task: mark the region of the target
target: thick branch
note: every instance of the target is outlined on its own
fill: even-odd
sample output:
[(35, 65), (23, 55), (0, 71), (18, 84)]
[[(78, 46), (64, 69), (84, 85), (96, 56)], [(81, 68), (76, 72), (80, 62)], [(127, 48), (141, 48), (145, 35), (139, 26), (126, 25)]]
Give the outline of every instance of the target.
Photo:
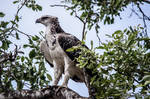
[(12, 91), (0, 93), (0, 99), (88, 99), (90, 98), (83, 97), (78, 94), (72, 90), (68, 88), (65, 88), (63, 87), (58, 90), (59, 86), (50, 86), (41, 90), (35, 90), (37, 91), (29, 90), (25, 90), (17, 91), (19, 90), (13, 91)]

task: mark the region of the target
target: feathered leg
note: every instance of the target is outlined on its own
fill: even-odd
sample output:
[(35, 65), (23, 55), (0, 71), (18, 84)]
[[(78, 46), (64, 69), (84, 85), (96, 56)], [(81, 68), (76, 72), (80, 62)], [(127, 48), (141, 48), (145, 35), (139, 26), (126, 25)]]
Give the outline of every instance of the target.
[(68, 82), (70, 77), (68, 72), (65, 72), (64, 80), (62, 84), (63, 87), (67, 87)]
[(53, 85), (57, 85), (63, 73), (63, 68), (61, 67), (64, 67), (57, 64), (55, 63), (57, 62), (53, 62), (54, 66), (54, 80)]
[(63, 87), (67, 87), (67, 86), (69, 79), (70, 78), (72, 73), (71, 72), (71, 66), (73, 66), (73, 62), (67, 60), (69, 60), (66, 56), (64, 59), (65, 64), (64, 68), (65, 70), (64, 74), (65, 72), (64, 76), (64, 80), (62, 85)]

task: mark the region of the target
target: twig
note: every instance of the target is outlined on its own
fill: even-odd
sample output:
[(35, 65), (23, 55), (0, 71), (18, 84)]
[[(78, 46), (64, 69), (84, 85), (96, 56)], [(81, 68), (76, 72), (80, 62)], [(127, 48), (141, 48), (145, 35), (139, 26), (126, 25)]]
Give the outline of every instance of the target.
[(138, 3), (137, 6), (139, 10), (146, 19), (150, 21), (150, 17), (149, 17), (146, 15), (145, 14), (139, 5)]
[[(24, 1), (20, 7), (18, 5), (18, 9), (15, 15), (15, 17), (13, 21), (14, 22), (18, 21), (17, 20), (16, 17), (17, 17), (20, 11), (26, 3), (27, 1), (28, 0), (24, 0)], [(13, 29), (15, 24), (12, 24), (11, 29), (10, 27), (11, 31), (8, 33), (11, 34), (12, 33), (14, 29)]]
[(139, 17), (139, 19), (143, 19), (142, 18), (132, 7), (131, 11), (132, 11), (130, 15), (131, 18), (132, 14), (133, 13)]
[(50, 5), (50, 7), (61, 7), (68, 8), (72, 8), (66, 5)]
[(30, 35), (19, 30), (20, 29), (14, 28), (14, 30), (15, 30), (22, 34), (27, 36), (29, 38), (33, 36), (31, 35)]
[(150, 4), (150, 1), (148, 0), (143, 0), (143, 2)]
[(100, 45), (101, 43), (102, 45), (102, 42), (97, 32), (96, 35), (99, 41), (99, 47)]
[(143, 16), (142, 20), (143, 18), (143, 21), (145, 29), (146, 36), (148, 36), (147, 31), (147, 29), (146, 18), (149, 22), (150, 20), (150, 18), (146, 15), (145, 14), (141, 8), (140, 7), (138, 3), (137, 6), (140, 12), (141, 12)]
[(21, 51), (18, 51), (18, 49), (17, 45), (15, 45), (16, 47), (14, 51), (14, 54), (11, 53), (13, 52), (8, 53), (4, 52), (3, 53), (0, 57), (0, 64), (5, 62), (9, 60), (10, 61), (14, 61), (16, 58), (18, 54), (18, 53), (25, 54)]
[(82, 42), (85, 38), (85, 32), (87, 21), (87, 17), (85, 21), (80, 18), (77, 14), (75, 10), (73, 10), (75, 14), (75, 18), (76, 17), (83, 23), (82, 36)]

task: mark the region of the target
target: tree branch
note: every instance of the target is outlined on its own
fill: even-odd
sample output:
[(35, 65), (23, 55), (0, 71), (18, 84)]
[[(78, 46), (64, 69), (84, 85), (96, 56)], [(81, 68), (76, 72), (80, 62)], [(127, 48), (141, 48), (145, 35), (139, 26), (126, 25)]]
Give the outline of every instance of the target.
[(150, 17), (149, 17), (146, 15), (145, 14), (139, 5), (139, 3), (137, 6), (140, 12), (142, 13), (143, 17), (145, 17), (147, 21), (148, 19), (150, 22)]
[(73, 10), (75, 14), (75, 18), (76, 17), (83, 23), (82, 36), (82, 42), (85, 38), (85, 32), (87, 21), (87, 17), (85, 21), (80, 18), (77, 14), (75, 10)]
[(20, 33), (26, 36), (30, 39), (31, 36), (32, 38), (32, 35), (30, 35), (26, 33), (25, 33), (22, 31), (16, 28), (13, 29)]
[(62, 87), (58, 90), (56, 90), (60, 87), (58, 86), (49, 86), (49, 87), (39, 90), (23, 90), (19, 91), (19, 90), (4, 92), (0, 93), (0, 99), (22, 99), (20, 98), (25, 99), (90, 99), (87, 97), (83, 97), (78, 94), (72, 90), (68, 88)]
[(145, 30), (146, 36), (148, 36), (147, 31), (147, 27), (146, 20), (150, 21), (150, 18), (146, 15), (145, 14), (141, 8), (139, 4), (137, 4), (137, 6), (139, 10), (142, 14), (143, 18), (142, 17), (143, 21)]
[(69, 6), (65, 5), (50, 5), (50, 7), (59, 7), (70, 8)]
[(5, 62), (6, 61), (10, 60), (8, 61), (14, 61), (16, 58), (18, 54), (18, 53), (22, 53), (23, 55), (23, 52), (22, 51), (18, 51), (18, 49), (17, 45), (15, 45), (16, 47), (14, 51), (14, 54), (11, 53), (13, 52), (8, 53), (4, 52), (1, 50), (0, 51), (3, 53), (0, 57), (0, 64)]
[[(17, 17), (20, 11), (26, 3), (28, 0), (24, 0), (24, 1), (19, 8), (19, 5), (16, 13), (15, 16), (15, 17), (13, 21), (15, 23), (17, 21), (16, 17)], [(15, 24), (12, 24), (11, 29), (10, 27), (11, 31), (8, 33), (11, 34), (12, 33), (14, 29), (13, 29)]]
[(148, 0), (143, 0), (143, 2), (150, 4), (150, 1)]

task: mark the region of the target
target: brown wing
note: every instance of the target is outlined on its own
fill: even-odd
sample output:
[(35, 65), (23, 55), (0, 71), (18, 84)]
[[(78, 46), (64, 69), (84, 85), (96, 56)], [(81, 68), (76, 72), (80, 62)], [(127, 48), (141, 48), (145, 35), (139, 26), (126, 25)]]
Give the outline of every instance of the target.
[(79, 57), (80, 53), (80, 50), (75, 50), (70, 52), (69, 50), (69, 52), (67, 51), (66, 50), (73, 47), (73, 46), (77, 46), (82, 44), (80, 40), (74, 36), (70, 34), (64, 33), (63, 34), (59, 34), (58, 39), (58, 41), (61, 47), (71, 60), (75, 60), (75, 58)]
[[(82, 43), (79, 39), (72, 35), (71, 34), (63, 33), (64, 34), (59, 34), (58, 39), (58, 41), (61, 47), (71, 60), (77, 62), (75, 59), (75, 58), (79, 57), (81, 50), (80, 49), (69, 52), (67, 51), (66, 50), (73, 47), (73, 46), (77, 46), (82, 44)], [(81, 79), (76, 76), (75, 76), (70, 79), (72, 79), (77, 82), (82, 82), (82, 80), (79, 80)], [(91, 71), (87, 70), (86, 72), (90, 75), (92, 74)], [(88, 49), (89, 48), (85, 45), (81, 45), (84, 47)]]

